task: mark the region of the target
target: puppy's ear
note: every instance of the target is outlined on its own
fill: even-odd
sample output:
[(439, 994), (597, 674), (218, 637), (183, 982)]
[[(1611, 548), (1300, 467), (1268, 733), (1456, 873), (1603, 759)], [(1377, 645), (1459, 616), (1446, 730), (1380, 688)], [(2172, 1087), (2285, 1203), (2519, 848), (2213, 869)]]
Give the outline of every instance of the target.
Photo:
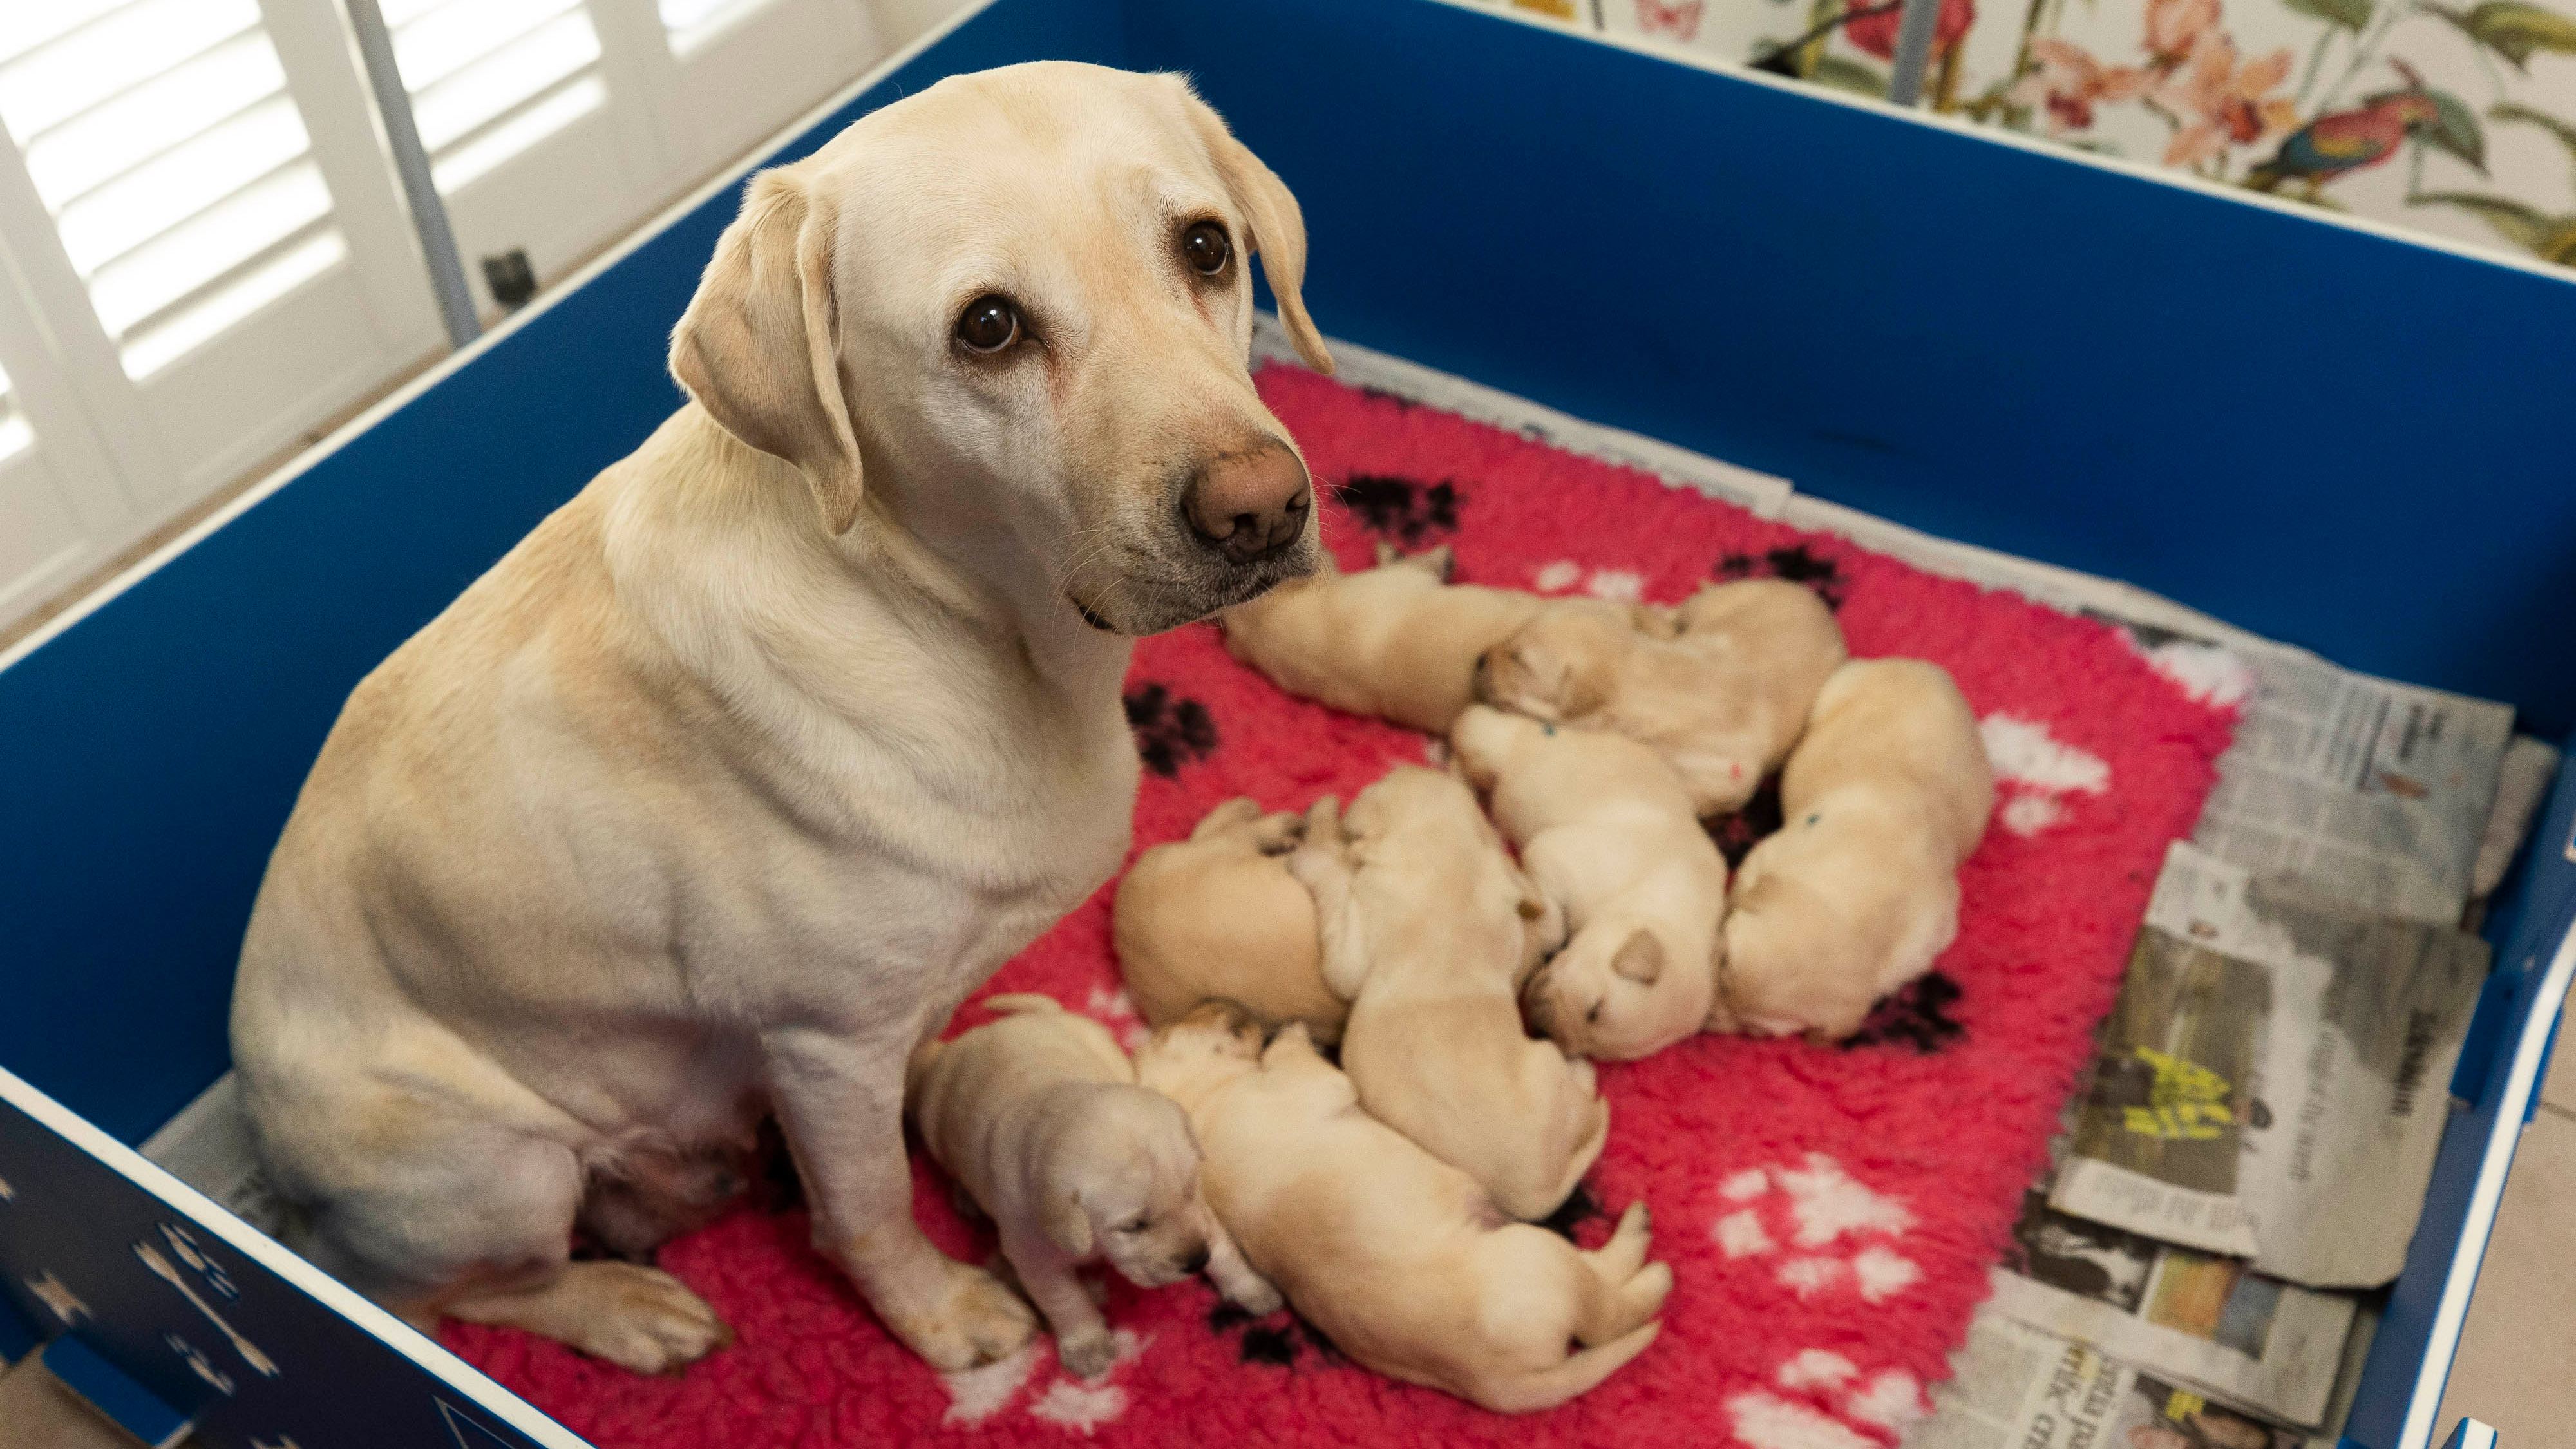
[(674, 377), (723, 429), (744, 444), (795, 465), (811, 482), (828, 529), (837, 536), (850, 530), (862, 505), (862, 471), (839, 354), (839, 317), (833, 280), (837, 207), (792, 166), (755, 174), (738, 217), (723, 234), (692, 301), (674, 331), (669, 364)]
[(1445, 583), (1450, 581), (1455, 570), (1454, 545), (1444, 543), (1420, 556), (1424, 566), (1430, 569)]
[(1050, 1197), (1043, 1210), (1041, 1226), (1047, 1238), (1074, 1260), (1088, 1258), (1093, 1250), (1093, 1237), (1089, 1218), (1080, 1201), (1078, 1190), (1068, 1190)]
[(1610, 965), (1617, 975), (1643, 985), (1653, 985), (1659, 978), (1664, 966), (1664, 953), (1661, 943), (1649, 932), (1639, 929), (1613, 955)]
[(1282, 321), (1300, 357), (1315, 371), (1329, 375), (1335, 370), (1333, 360), (1306, 310), (1301, 291), (1306, 258), (1306, 234), (1299, 205), (1284, 183), (1232, 134), (1218, 114), (1193, 92), (1184, 78), (1173, 77), (1182, 89), (1184, 106), (1191, 123), (1250, 224), (1249, 249), (1259, 255)]
[(1373, 555), (1376, 566), (1383, 568), (1404, 561), (1404, 556), (1393, 544), (1383, 539), (1373, 541)]

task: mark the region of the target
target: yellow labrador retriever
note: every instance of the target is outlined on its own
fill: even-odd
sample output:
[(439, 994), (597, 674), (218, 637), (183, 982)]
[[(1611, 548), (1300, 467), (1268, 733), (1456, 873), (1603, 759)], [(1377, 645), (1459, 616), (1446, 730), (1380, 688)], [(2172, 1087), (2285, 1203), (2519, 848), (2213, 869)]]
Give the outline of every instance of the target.
[(299, 1245), (323, 1267), (408, 1317), (513, 1324), (644, 1372), (685, 1364), (725, 1339), (714, 1313), (671, 1277), (621, 1261), (567, 1263), (567, 1240), (586, 1201), (619, 1200), (629, 1250), (639, 1221), (689, 1222), (723, 1186), (703, 1165), (776, 1111), (814, 1201), (814, 1235), (900, 1339), (944, 1371), (1008, 1355), (1032, 1333), (1030, 1310), (990, 1276), (940, 1254), (913, 1222), (901, 1123), (906, 1057), (1003, 961), (1109, 877), (1126, 850), (1138, 762), (1119, 699), (1131, 639), (1214, 613), (1314, 567), (1312, 497), (1302, 459), (1247, 377), (1256, 249), (1293, 337), (1318, 368), (1330, 364), (1298, 298), (1306, 240), (1292, 195), (1177, 78), (1041, 63), (952, 79), (866, 117), (806, 160), (757, 175), (674, 334), (670, 364), (690, 399), (632, 455), (607, 469), (354, 690), (285, 827), (246, 933), (232, 1016), (234, 1054), (265, 1168), (307, 1224)]

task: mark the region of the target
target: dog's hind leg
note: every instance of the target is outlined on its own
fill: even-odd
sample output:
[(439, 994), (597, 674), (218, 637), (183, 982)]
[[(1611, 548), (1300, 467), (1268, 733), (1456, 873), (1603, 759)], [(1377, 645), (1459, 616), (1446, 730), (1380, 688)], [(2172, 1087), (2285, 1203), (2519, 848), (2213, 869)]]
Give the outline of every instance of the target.
[(433, 1329), (439, 1316), (518, 1326), (641, 1372), (665, 1372), (730, 1339), (712, 1311), (667, 1273), (620, 1262), (569, 1263), (570, 1234), (585, 1188), (585, 1169), (569, 1146), (461, 1113), (449, 1104), (373, 1083), (329, 1104), (329, 1122), (307, 1122), (301, 1140), (342, 1144), (325, 1157), (280, 1155), (274, 1142), (263, 1142), (263, 1157), (282, 1192), (302, 1202), (309, 1227), (296, 1247), (319, 1267), (418, 1326)]

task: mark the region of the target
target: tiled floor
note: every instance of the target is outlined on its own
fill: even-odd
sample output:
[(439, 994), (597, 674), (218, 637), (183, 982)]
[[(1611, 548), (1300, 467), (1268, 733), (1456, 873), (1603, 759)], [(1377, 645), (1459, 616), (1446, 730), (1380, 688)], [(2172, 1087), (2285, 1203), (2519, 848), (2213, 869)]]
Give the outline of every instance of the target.
[(2562, 1038), (2543, 1092), (2543, 1106), (2522, 1136), (2436, 1428), (2439, 1436), (2465, 1413), (2497, 1428), (2503, 1449), (2551, 1449), (2576, 1441), (2576, 1231), (2576, 1107), (2576, 1043)]

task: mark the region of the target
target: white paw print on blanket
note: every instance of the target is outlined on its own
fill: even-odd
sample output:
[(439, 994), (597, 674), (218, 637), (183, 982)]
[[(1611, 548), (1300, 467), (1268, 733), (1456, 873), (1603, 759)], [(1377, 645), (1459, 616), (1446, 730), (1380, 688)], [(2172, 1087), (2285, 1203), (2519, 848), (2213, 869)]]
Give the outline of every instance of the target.
[(2128, 641), (2153, 669), (2193, 702), (2220, 708), (2233, 708), (2254, 696), (2258, 679), (2242, 658), (2224, 646), (2177, 637), (2151, 645), (2132, 632)]
[[(1928, 1412), (1919, 1380), (1903, 1369), (1888, 1368), (1865, 1378), (1857, 1365), (1841, 1354), (1811, 1348), (1786, 1359), (1774, 1377), (1781, 1388), (1812, 1400), (1806, 1403), (1760, 1389), (1731, 1396), (1725, 1405), (1738, 1441), (1755, 1449), (1881, 1449), (1884, 1440), (1864, 1431), (1873, 1428), (1897, 1440)], [(1834, 1406), (1831, 1412), (1814, 1401)]]
[(1756, 1167), (1733, 1175), (1720, 1186), (1720, 1196), (1728, 1206), (1714, 1222), (1711, 1233), (1729, 1260), (1777, 1256), (1775, 1279), (1807, 1299), (1848, 1288), (1869, 1303), (1878, 1304), (1920, 1279), (1921, 1268), (1891, 1245), (1913, 1226), (1912, 1214), (1901, 1201), (1871, 1191), (1825, 1154), (1809, 1153), (1803, 1166)]
[(1587, 571), (1583, 566), (1571, 560), (1558, 560), (1537, 567), (1532, 574), (1534, 591), (1545, 594), (1562, 594), (1583, 583), (1585, 592), (1596, 598), (1632, 604), (1642, 597), (1644, 578), (1640, 572), (1620, 569), (1599, 569)]
[[(1130, 1402), (1126, 1389), (1111, 1381), (1120, 1368), (1138, 1358), (1150, 1342), (1127, 1329), (1113, 1330), (1116, 1353), (1108, 1372), (1097, 1380), (1086, 1382), (1058, 1373), (1054, 1382), (1029, 1402), (1028, 1414), (1088, 1438), (1101, 1424), (1120, 1418)], [(941, 1376), (952, 1400), (941, 1421), (948, 1427), (980, 1425), (1008, 1406), (1029, 1381), (1041, 1355), (1053, 1356), (1049, 1340), (1034, 1340), (1014, 1354), (979, 1368)]]
[(2076, 794), (2099, 795), (2108, 791), (2111, 775), (2108, 764), (2099, 757), (2056, 739), (2044, 724), (1997, 712), (1984, 717), (1979, 728), (2002, 800), (1999, 820), (2008, 831), (2024, 837), (2034, 836), (2063, 820), (2065, 797)]
[(1131, 1054), (1141, 1048), (1151, 1034), (1149, 1027), (1139, 1019), (1131, 997), (1123, 987), (1114, 988), (1094, 985), (1087, 998), (1084, 1013), (1109, 1028)]

